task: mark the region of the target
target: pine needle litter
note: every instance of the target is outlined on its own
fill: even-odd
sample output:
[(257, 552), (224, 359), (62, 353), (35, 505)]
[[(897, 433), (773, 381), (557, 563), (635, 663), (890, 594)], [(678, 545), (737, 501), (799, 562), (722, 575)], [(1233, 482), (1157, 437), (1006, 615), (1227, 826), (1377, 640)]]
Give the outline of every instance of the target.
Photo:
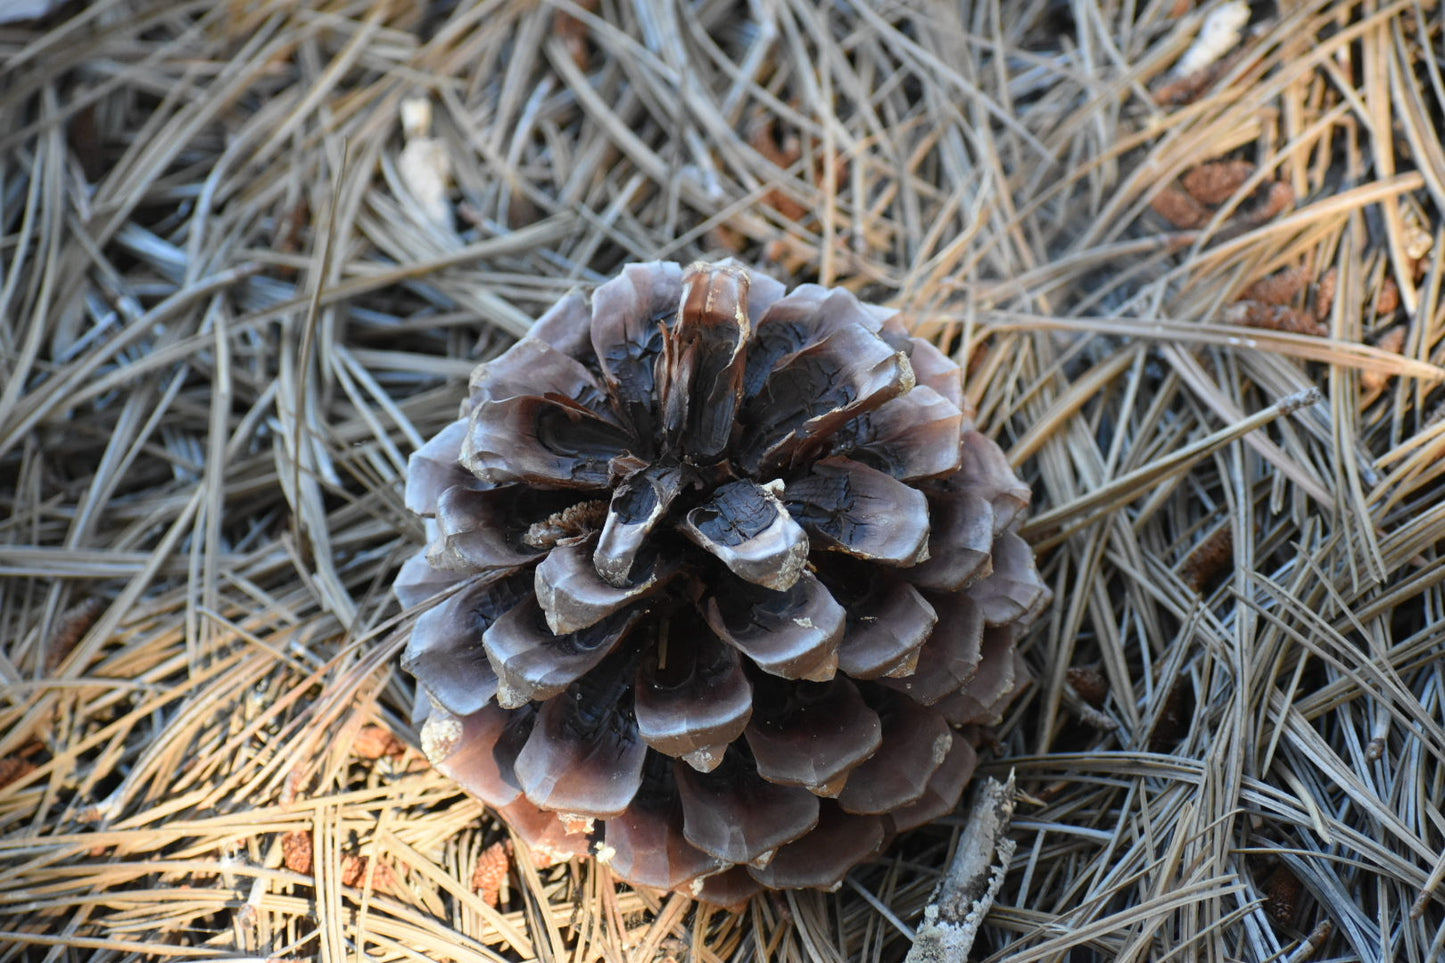
[(1438, 1), (922, 3), (272, 0), (77, 0), (6, 5), (0, 21), (0, 960), (902, 961), (967, 831), (966, 805), (849, 872), (838, 890), (758, 895), (738, 914), (616, 882), (595, 860), (536, 861), (487, 810), (426, 764), (412, 720), (415, 685), (398, 665), (412, 623), (389, 587), (426, 535), (401, 496), (408, 456), (452, 420), (474, 364), (498, 355), (568, 291), (590, 291), (628, 262), (736, 259), (787, 283), (838, 286), (886, 307), (965, 368), (967, 402), (1035, 496), (1025, 531), (1055, 600), (1019, 644), (1034, 679), (994, 729), (975, 782), (1017, 787), (996, 850), (1004, 871), (976, 876), (992, 907), (969, 931), (972, 960), (1427, 961), (1445, 956), (1445, 391), (1445, 40)]

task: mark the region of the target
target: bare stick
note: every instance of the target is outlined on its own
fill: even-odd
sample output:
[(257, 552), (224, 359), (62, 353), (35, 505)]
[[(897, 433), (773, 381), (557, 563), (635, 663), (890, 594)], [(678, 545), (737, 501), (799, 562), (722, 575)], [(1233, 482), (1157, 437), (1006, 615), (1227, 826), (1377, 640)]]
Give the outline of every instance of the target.
[(959, 963), (967, 958), (980, 926), (1001, 887), (1017, 844), (1008, 835), (1015, 804), (1015, 781), (1011, 773), (1006, 784), (990, 778), (976, 790), (967, 825), (951, 865), (928, 905), (905, 963)]

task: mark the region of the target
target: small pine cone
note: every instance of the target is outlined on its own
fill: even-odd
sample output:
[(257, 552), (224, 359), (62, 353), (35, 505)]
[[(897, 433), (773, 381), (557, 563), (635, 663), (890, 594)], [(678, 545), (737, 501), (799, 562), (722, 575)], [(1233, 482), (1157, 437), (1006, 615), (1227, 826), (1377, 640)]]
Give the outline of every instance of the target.
[(594, 850), (622, 879), (732, 906), (760, 887), (832, 887), (895, 834), (953, 810), (975, 765), (978, 726), (994, 723), (1028, 678), (1014, 642), (1050, 596), (1016, 527), (1031, 493), (966, 416), (959, 368), (928, 341), (911, 337), (890, 311), (860, 303), (848, 291), (806, 284), (794, 289), (728, 262), (716, 265), (634, 264), (596, 290), (589, 305), (575, 294), (559, 302), (506, 354), (476, 369), (459, 417), (410, 459), (405, 503), (427, 520), (429, 546), (404, 565), (395, 590), (407, 607), (430, 600), (416, 622), (403, 663), (422, 683), (423, 747), (436, 766), (501, 814), (533, 850), (558, 859)]

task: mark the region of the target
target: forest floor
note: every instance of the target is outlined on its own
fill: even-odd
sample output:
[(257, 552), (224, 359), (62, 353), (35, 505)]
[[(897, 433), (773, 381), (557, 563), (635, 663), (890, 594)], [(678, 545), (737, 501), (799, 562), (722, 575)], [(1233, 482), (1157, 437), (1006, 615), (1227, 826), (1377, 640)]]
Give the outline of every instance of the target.
[(985, 772), (1018, 780), (1012, 867), (976, 945), (975, 960), (1438, 961), (1445, 953), (1445, 284), (1445, 39), (1437, 0), (1241, 3), (1146, 0), (914, 3), (311, 0), (73, 0), (41, 19), (0, 24), (0, 961), (198, 959), (899, 961), (963, 826), (956, 818), (911, 833), (837, 890), (761, 897), (738, 915), (620, 886), (590, 861), (544, 866), (505, 845), (505, 829), (424, 762), (411, 724), (412, 682), (397, 664), (407, 625), (389, 586), (423, 534), (399, 494), (407, 455), (453, 416), (468, 374), (566, 291), (594, 286), (627, 261), (736, 256), (792, 283), (816, 279), (888, 304), (965, 363), (978, 419), (1036, 491), (1027, 531), (1057, 600), (1025, 642), (1035, 684), (1012, 707)]

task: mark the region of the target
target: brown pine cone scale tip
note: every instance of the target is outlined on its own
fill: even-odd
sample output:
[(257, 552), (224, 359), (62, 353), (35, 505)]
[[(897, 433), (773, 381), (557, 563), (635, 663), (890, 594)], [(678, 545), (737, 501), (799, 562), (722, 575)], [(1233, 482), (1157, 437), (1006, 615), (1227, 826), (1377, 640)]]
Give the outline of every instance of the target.
[(402, 664), (419, 679), (423, 746), (432, 763), (500, 814), (533, 850), (557, 859), (593, 852), (624, 880), (734, 906), (760, 887), (836, 887), (850, 867), (877, 854), (892, 836), (953, 810), (975, 766), (979, 727), (995, 723), (1028, 678), (1015, 641), (1050, 597), (1016, 528), (1030, 495), (993, 442), (973, 429), (957, 365), (885, 309), (859, 302), (850, 292), (807, 284), (792, 289), (731, 262), (631, 264), (586, 300), (572, 294), (547, 311), (524, 340), (474, 372), (458, 417), (410, 458), (405, 504), (426, 519), (428, 546), (402, 567), (395, 589), (404, 606), (420, 608)]

